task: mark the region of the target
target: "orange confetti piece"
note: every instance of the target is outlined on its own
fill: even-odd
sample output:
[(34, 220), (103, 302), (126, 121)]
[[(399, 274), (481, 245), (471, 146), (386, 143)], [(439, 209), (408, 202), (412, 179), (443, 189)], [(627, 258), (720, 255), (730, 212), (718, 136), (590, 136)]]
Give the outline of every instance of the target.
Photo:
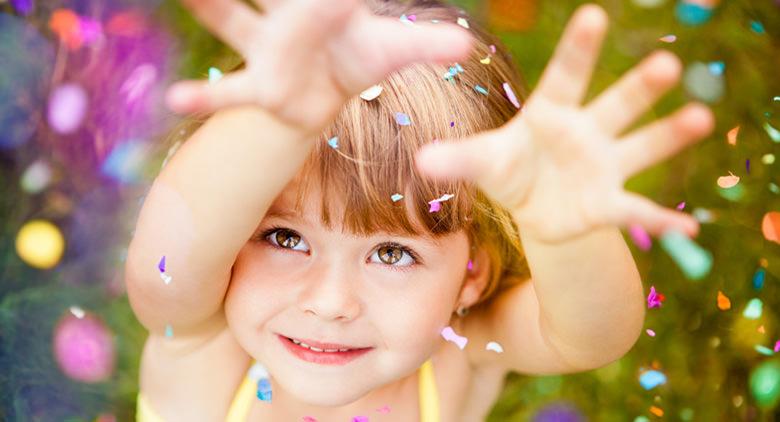
[(650, 412), (656, 416), (661, 417), (664, 415), (664, 411), (660, 408), (656, 406), (651, 406), (649, 410), (650, 410)]
[(78, 15), (70, 9), (56, 9), (53, 13), (49, 21), (49, 27), (70, 50), (77, 50), (82, 46), (83, 40), (80, 28), (80, 23)]
[(759, 265), (764, 268), (767, 268), (768, 266), (768, 261), (767, 259), (762, 257), (759, 262)]
[(727, 310), (731, 308), (731, 303), (729, 298), (720, 291), (718, 291), (717, 301), (717, 305), (720, 310)]
[(737, 137), (741, 126), (737, 126), (728, 131), (727, 136), (728, 141), (729, 145), (735, 146), (737, 143)]
[(780, 243), (780, 212), (772, 211), (765, 214), (762, 221), (762, 230), (764, 237), (768, 240), (776, 243)]
[(764, 325), (762, 325), (758, 327), (758, 332), (764, 334), (765, 334), (765, 329)]
[(734, 175), (729, 170), (729, 176), (722, 176), (717, 179), (717, 183), (719, 187), (724, 188), (730, 188), (739, 183), (740, 177)]

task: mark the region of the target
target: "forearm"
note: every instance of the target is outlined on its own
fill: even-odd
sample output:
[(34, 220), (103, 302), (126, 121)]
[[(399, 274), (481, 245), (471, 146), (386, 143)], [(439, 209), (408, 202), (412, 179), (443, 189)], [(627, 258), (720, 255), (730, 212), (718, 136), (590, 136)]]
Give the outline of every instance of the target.
[(569, 362), (584, 368), (601, 366), (621, 356), (630, 349), (640, 334), (644, 319), (645, 310), (642, 283), (633, 258), (619, 230), (613, 227), (592, 231), (579, 237), (557, 244), (542, 243), (520, 233), (540, 307), (540, 322), (542, 332)]
[[(227, 110), (214, 115), (183, 145), (158, 176), (145, 200), (128, 253), (125, 272), (129, 298), (138, 317), (148, 329), (163, 330), (166, 323), (183, 328), (199, 324), (219, 311), (229, 282), (231, 268), (239, 251), (253, 232), (274, 199), (300, 168), (313, 143), (306, 135), (280, 123), (260, 109), (247, 107)], [(157, 263), (166, 256), (165, 272), (173, 278), (167, 285), (161, 278)]]

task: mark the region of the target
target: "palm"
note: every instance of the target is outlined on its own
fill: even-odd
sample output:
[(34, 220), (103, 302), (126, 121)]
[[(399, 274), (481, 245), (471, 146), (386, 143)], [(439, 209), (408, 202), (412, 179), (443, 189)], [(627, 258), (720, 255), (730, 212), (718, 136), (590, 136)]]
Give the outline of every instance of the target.
[(215, 84), (186, 82), (178, 87), (181, 101), (172, 100), (174, 109), (185, 112), (208, 111), (232, 105), (253, 104), (261, 106), (289, 123), (314, 131), (320, 130), (333, 119), (345, 100), (383, 79), (390, 73), (415, 61), (446, 62), (465, 56), (470, 48), (470, 34), (456, 26), (427, 24), (404, 25), (397, 17), (374, 16), (361, 0), (318, 1), (302, 0), (274, 1), (256, 1), (266, 12), (262, 14), (235, 0), (184, 0), (203, 23), (245, 58), (246, 68), (227, 76)]
[(418, 163), (423, 171), (435, 177), (458, 177), (474, 179), (486, 193), (503, 204), (512, 214), (517, 224), (529, 234), (546, 241), (559, 241), (605, 225), (627, 226), (638, 223), (655, 235), (672, 228), (693, 235), (698, 230), (697, 222), (690, 216), (661, 207), (638, 195), (624, 190), (622, 185), (630, 176), (670, 156), (687, 144), (700, 139), (712, 130), (712, 116), (707, 108), (691, 104), (675, 114), (623, 135), (624, 130), (678, 80), (680, 69), (677, 59), (669, 53), (656, 54), (641, 63), (589, 104), (581, 105), (606, 27), (606, 18), (600, 8), (589, 6), (579, 11), (568, 26), (554, 56), (522, 111), (502, 127), (456, 143), (442, 143), (424, 152)]

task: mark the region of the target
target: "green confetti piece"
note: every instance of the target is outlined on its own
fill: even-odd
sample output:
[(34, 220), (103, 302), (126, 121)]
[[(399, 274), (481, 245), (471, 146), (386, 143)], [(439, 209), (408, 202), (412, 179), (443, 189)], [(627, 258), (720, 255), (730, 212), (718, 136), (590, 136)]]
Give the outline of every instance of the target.
[(733, 202), (737, 202), (743, 198), (745, 191), (741, 184), (738, 184), (730, 188), (718, 188), (718, 192), (721, 197), (728, 200)]
[(757, 345), (756, 344), (755, 349), (758, 353), (768, 356), (772, 356), (775, 352), (771, 349), (762, 345)]
[(713, 259), (710, 252), (702, 248), (693, 241), (683, 234), (677, 231), (670, 231), (661, 236), (661, 243), (663, 247), (680, 268), (688, 279), (698, 280), (706, 276), (709, 272), (711, 268)]
[(780, 186), (779, 186), (771, 181), (768, 185), (769, 190), (774, 193), (776, 194), (780, 194)]
[(743, 316), (748, 319), (757, 319), (761, 317), (763, 305), (762, 301), (758, 298), (752, 298), (746, 306), (743, 312)]

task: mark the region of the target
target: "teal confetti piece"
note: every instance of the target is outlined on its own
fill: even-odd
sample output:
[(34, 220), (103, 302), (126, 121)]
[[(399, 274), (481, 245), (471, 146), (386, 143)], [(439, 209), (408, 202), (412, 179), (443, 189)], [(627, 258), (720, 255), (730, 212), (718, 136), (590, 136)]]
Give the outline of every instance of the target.
[(667, 379), (665, 375), (661, 372), (656, 370), (650, 370), (641, 374), (639, 381), (642, 386), (645, 390), (649, 390), (666, 383)]
[(173, 329), (171, 325), (169, 323), (165, 328), (165, 337), (168, 338), (172, 338), (174, 334), (173, 333)]
[(772, 140), (777, 143), (780, 143), (780, 131), (779, 131), (768, 123), (769, 122), (765, 122), (763, 127)]
[(756, 344), (755, 349), (757, 352), (767, 356), (772, 356), (775, 352), (771, 349), (762, 345), (757, 345)]
[(333, 137), (327, 141), (329, 145), (330, 146), (335, 149), (339, 148), (338, 147), (338, 142), (339, 138), (336, 136)]
[(474, 89), (478, 92), (486, 96), (488, 95), (488, 91), (486, 89), (479, 85), (475, 85)]
[(711, 268), (713, 259), (710, 252), (702, 248), (693, 241), (683, 234), (677, 231), (670, 231), (661, 236), (661, 242), (662, 246), (677, 264), (688, 279), (698, 280), (706, 276), (709, 272)]
[(762, 23), (754, 20), (750, 22), (750, 26), (753, 31), (758, 34), (763, 34), (766, 32)]
[(683, 1), (678, 1), (675, 9), (675, 13), (678, 20), (685, 24), (693, 26), (702, 24), (709, 20), (712, 14), (712, 9), (696, 4)]
[(714, 61), (716, 62), (711, 62), (708, 64), (708, 68), (711, 73), (718, 76), (723, 75), (725, 68), (725, 63), (721, 61)]
[(743, 316), (748, 319), (757, 319), (761, 317), (763, 305), (762, 301), (758, 298), (752, 298), (746, 306), (743, 312)]
[(392, 201), (395, 202), (396, 202), (403, 198), (404, 196), (400, 194), (396, 193), (391, 196)]
[(223, 75), (223, 74), (219, 69), (214, 67), (210, 67), (208, 73), (208, 79), (209, 83), (215, 83), (222, 79)]
[(257, 384), (257, 396), (259, 400), (271, 402), (272, 396), (271, 385), (269, 379), (265, 378), (261, 378)]

